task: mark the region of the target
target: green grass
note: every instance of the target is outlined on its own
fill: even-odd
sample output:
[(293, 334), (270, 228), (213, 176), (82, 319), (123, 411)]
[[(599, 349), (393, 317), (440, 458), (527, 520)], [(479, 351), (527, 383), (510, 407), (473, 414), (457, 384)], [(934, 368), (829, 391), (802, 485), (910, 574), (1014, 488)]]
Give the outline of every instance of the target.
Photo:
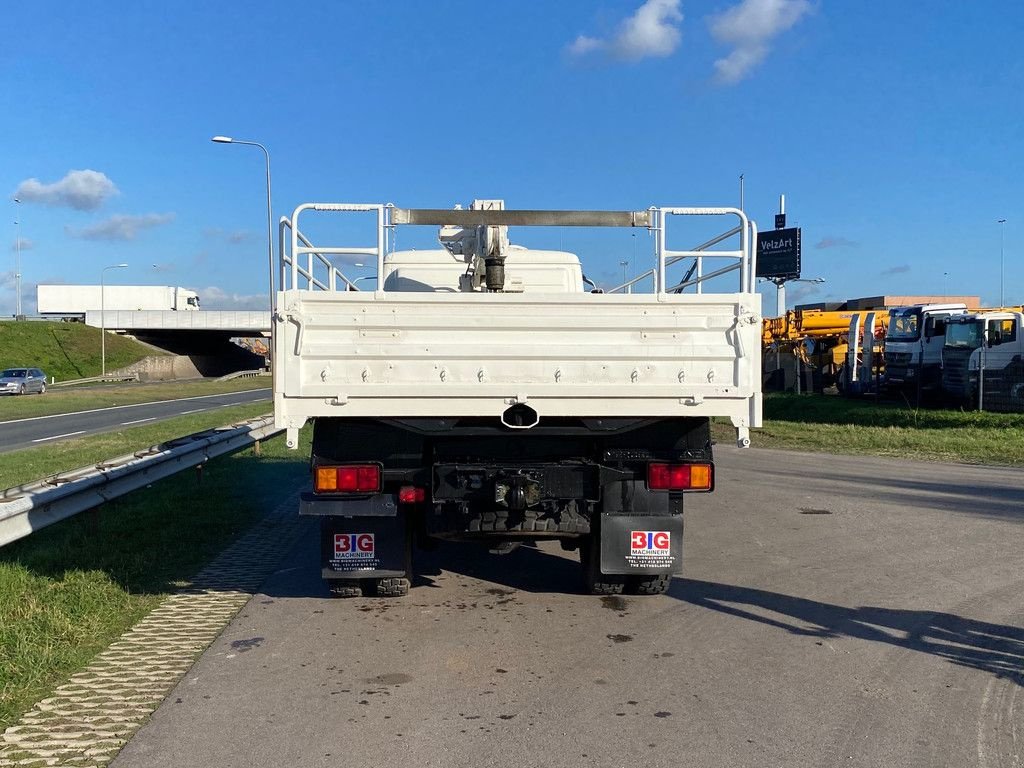
[(0, 488), (4, 489), (38, 480), (60, 472), (87, 466), (133, 452), (172, 439), (207, 429), (223, 426), (267, 413), (273, 409), (268, 402), (246, 404), (178, 417), (150, 424), (75, 439), (71, 439), (2, 454), (0, 465)]
[(220, 382), (213, 380), (193, 380), (157, 383), (138, 383), (71, 388), (67, 389), (51, 388), (43, 395), (7, 396), (0, 397), (0, 421), (72, 412), (131, 404), (266, 388), (271, 386), (271, 377), (261, 376), (252, 378), (240, 378)]
[(186, 583), (200, 568), (256, 520), (288, 497), (307, 478), (308, 429), (297, 452), (285, 449), (283, 436), (264, 442), (260, 457), (250, 449), (209, 462), (200, 479), (195, 472), (186, 471), (101, 507), (96, 513), (86, 513), (41, 531), (0, 550), (0, 732), (147, 613), (172, 589)]
[[(846, 454), (865, 454), (915, 459), (979, 464), (1024, 465), (1024, 414), (1012, 414), (912, 408), (905, 405), (817, 395), (800, 395), (771, 393), (764, 396), (764, 428), (752, 431), (752, 446), (759, 447)], [(715, 438), (724, 443), (733, 441), (733, 432), (729, 424), (715, 423), (714, 430)]]
[[(18, 366), (41, 368), (48, 377), (55, 377), (57, 381), (99, 376), (101, 372), (101, 331), (82, 323), (9, 321), (0, 322), (0, 368)], [(106, 341), (106, 363), (108, 372), (129, 365), (147, 356), (161, 353), (130, 338), (108, 333)]]

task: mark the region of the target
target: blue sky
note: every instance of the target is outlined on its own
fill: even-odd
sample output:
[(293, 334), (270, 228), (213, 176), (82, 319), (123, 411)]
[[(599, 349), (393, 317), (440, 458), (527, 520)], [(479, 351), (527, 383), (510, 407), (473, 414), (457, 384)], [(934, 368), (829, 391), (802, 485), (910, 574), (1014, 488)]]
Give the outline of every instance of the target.
[[(22, 3), (5, 8), (5, 43), (0, 49), (0, 188), (4, 193), (0, 315), (14, 309), (15, 218), (22, 220), (25, 308), (32, 312), (36, 282), (97, 283), (102, 266), (126, 261), (131, 267), (108, 274), (111, 282), (180, 285), (200, 290), (206, 308), (262, 305), (266, 272), (263, 157), (255, 148), (211, 144), (214, 133), (262, 141), (273, 155), (275, 217), (306, 201), (392, 202), (405, 206), (443, 207), (493, 196), (524, 208), (642, 208), (651, 205), (722, 205), (738, 203), (738, 176), (745, 175), (746, 210), (763, 228), (770, 228), (780, 193), (786, 193), (789, 222), (803, 227), (804, 277), (824, 277), (825, 284), (790, 284), (790, 303), (882, 294), (979, 293), (988, 305), (999, 301), (1000, 224), (1004, 217), (1006, 303), (1024, 303), (1024, 114), (1024, 58), (1018, 53), (1023, 7), (1013, 1), (861, 3), (824, 0), (638, 0), (597, 2), (185, 3), (111, 1), (98, 4)], [(564, 231), (556, 244), (513, 234), (513, 241), (579, 250), (587, 271), (602, 283), (621, 277), (620, 259), (635, 273), (649, 265), (646, 234)]]

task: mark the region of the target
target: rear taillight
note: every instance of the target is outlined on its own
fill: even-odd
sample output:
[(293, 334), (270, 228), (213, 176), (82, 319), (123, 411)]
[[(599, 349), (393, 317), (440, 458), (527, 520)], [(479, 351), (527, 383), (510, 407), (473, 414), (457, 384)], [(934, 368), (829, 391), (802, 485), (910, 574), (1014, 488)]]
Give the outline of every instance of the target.
[(400, 503), (407, 504), (422, 503), (426, 496), (424, 488), (409, 486), (402, 486), (399, 490), (398, 499)]
[(652, 463), (648, 465), (647, 485), (650, 490), (689, 491), (711, 491), (713, 487), (713, 464), (686, 464)]
[(314, 487), (316, 492), (325, 493), (372, 493), (380, 490), (381, 482), (381, 470), (379, 465), (362, 465), (328, 466), (321, 465), (315, 468), (314, 479)]

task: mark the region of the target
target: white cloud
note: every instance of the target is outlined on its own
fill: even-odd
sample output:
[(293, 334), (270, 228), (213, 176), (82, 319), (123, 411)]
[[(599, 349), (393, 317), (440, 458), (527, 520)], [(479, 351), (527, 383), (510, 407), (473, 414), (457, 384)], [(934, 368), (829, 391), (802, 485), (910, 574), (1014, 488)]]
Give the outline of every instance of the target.
[(172, 213), (150, 213), (137, 215), (116, 214), (101, 222), (81, 229), (65, 228), (68, 234), (74, 237), (91, 240), (108, 240), (119, 241), (134, 240), (140, 231), (163, 225), (172, 221), (176, 216)]
[(263, 293), (248, 295), (227, 292), (216, 286), (196, 289), (200, 297), (202, 309), (207, 310), (267, 310), (269, 306), (269, 293)]
[(911, 271), (910, 265), (906, 264), (902, 265), (897, 265), (884, 270), (879, 274), (882, 276), (893, 276), (899, 274), (904, 274)]
[(822, 238), (819, 242), (815, 244), (815, 249), (824, 249), (840, 247), (847, 248), (854, 248), (859, 246), (858, 242), (839, 236), (827, 236)]
[(569, 54), (575, 56), (583, 56), (589, 53), (600, 49), (604, 47), (605, 43), (599, 39), (580, 34), (567, 48)]
[(603, 52), (616, 58), (634, 61), (649, 57), (665, 57), (671, 55), (679, 46), (681, 39), (680, 25), (683, 20), (683, 15), (680, 9), (680, 0), (646, 0), (632, 15), (622, 21), (611, 39), (603, 39), (580, 34), (567, 48), (568, 54), (579, 57), (598, 52)]
[(60, 182), (44, 183), (33, 177), (20, 183), (12, 196), (24, 202), (35, 202), (53, 206), (70, 207), (77, 210), (90, 211), (98, 209), (107, 199), (119, 193), (115, 184), (102, 172), (87, 170), (70, 170)]
[(748, 75), (769, 54), (771, 41), (783, 32), (791, 28), (812, 9), (811, 0), (743, 0), (739, 4), (710, 19), (711, 34), (718, 42), (730, 45), (734, 48), (727, 56), (715, 61), (716, 78), (719, 82), (729, 84), (736, 83)]
[[(32, 250), (34, 247), (34, 243), (29, 239), (22, 237), (20, 240), (20, 249), (22, 252)], [(11, 244), (11, 252), (17, 252), (18, 250), (19, 238), (16, 237)]]
[(204, 236), (211, 239), (222, 240), (229, 244), (235, 245), (249, 242), (256, 238), (256, 234), (248, 230), (240, 230), (228, 231), (218, 227), (208, 227), (203, 230)]

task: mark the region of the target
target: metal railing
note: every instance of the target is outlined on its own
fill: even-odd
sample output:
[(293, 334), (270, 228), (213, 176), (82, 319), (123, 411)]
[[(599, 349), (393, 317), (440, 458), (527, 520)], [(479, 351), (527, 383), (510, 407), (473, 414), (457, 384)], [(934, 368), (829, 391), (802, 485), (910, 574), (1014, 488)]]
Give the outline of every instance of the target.
[[(382, 204), (308, 203), (297, 207), (290, 218), (282, 217), (279, 228), (281, 263), (281, 284), (284, 289), (336, 291), (340, 281), (345, 287), (340, 290), (359, 290), (332, 262), (328, 256), (358, 256), (375, 257), (378, 278), (377, 291), (384, 291), (383, 272), (390, 231), (398, 225), (645, 227), (655, 235), (655, 267), (607, 292), (620, 292), (652, 276), (656, 294), (679, 293), (690, 287), (702, 294), (705, 281), (733, 272), (739, 272), (739, 293), (756, 292), (756, 253), (757, 227), (742, 210), (730, 207), (654, 207), (641, 211), (579, 211), (428, 209), (404, 209)], [(299, 229), (300, 215), (310, 212), (376, 213), (376, 244), (348, 246), (315, 246)], [(725, 232), (688, 250), (672, 250), (668, 244), (668, 222), (672, 216), (736, 216), (739, 223)], [(690, 269), (682, 279), (670, 285), (666, 273), (667, 267), (688, 259), (693, 259)], [(704, 274), (704, 260), (711, 258), (729, 260), (733, 263)], [(739, 248), (711, 251), (714, 246), (738, 234)]]
[(205, 463), (212, 458), (239, 450), (283, 431), (274, 427), (272, 416), (264, 416), (233, 425), (206, 431), (162, 443), (140, 451), (105, 461), (95, 465), (59, 473), (41, 480), (0, 491), (0, 547), (27, 536), (36, 531), (179, 472)]

